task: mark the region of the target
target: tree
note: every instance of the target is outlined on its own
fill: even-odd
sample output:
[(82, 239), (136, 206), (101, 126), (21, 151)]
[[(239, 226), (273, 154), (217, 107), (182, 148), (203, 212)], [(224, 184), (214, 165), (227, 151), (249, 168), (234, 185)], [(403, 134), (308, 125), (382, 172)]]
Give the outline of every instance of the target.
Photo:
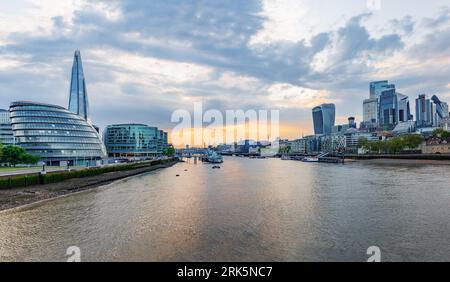
[(407, 148), (411, 149), (415, 149), (416, 148), (423, 142), (423, 138), (421, 135), (417, 134), (408, 134), (403, 137), (403, 139)]
[(164, 155), (171, 157), (175, 155), (175, 147), (174, 149), (173, 145), (169, 145), (171, 146), (167, 146), (164, 151)]
[(399, 153), (406, 149), (414, 149), (418, 147), (423, 141), (422, 136), (417, 134), (410, 134), (399, 137), (395, 137), (384, 141), (373, 141), (361, 140), (361, 144), (364, 149), (371, 152), (380, 153), (387, 153), (394, 154)]
[(283, 147), (279, 149), (279, 153), (282, 154), (289, 154), (291, 150), (291, 147), (289, 146), (285, 146), (287, 147)]
[(450, 138), (450, 132), (440, 128), (433, 131), (433, 136), (441, 138), (446, 138), (444, 139)]
[(40, 157), (41, 156), (32, 155), (28, 153), (27, 153), (25, 149), (19, 146), (18, 146), (8, 145), (10, 146), (2, 147), (1, 152), (2, 150), (2, 161), (0, 162), (11, 164), (9, 165), (15, 166), (20, 163), (27, 164), (35, 164), (39, 161)]

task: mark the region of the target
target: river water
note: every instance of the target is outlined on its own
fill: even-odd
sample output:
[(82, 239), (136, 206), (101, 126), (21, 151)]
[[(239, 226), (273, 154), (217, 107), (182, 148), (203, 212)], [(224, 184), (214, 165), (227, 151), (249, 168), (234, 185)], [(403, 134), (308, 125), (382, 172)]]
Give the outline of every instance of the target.
[(122, 180), (99, 188), (38, 204), (17, 210), (0, 213), (0, 261), (67, 261), (66, 249), (72, 246), (80, 247), (82, 261), (367, 261), (366, 251), (371, 246), (380, 247), (382, 261), (450, 261), (450, 208), (449, 165), (349, 162), (343, 165), (306, 163), (273, 159), (252, 159), (227, 157), (219, 170), (205, 164), (181, 163), (169, 168)]

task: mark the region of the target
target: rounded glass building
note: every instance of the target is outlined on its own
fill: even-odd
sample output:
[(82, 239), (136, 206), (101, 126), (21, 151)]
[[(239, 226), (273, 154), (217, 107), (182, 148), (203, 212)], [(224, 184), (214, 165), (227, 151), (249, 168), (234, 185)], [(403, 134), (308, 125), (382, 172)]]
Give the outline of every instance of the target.
[(92, 125), (77, 114), (73, 113), (62, 107), (54, 105), (30, 102), (13, 102), (10, 107), (11, 119), (12, 128), (16, 139), (16, 144), (26, 149), (29, 153), (41, 156), (42, 160), (49, 165), (91, 165), (98, 164), (98, 161), (106, 158), (106, 151), (102, 141), (98, 133)]

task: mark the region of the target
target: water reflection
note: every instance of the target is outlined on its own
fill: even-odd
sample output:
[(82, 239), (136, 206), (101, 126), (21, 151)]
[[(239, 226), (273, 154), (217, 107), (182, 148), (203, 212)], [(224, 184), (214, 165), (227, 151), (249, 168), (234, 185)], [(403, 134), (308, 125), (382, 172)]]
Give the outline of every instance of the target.
[(359, 162), (342, 165), (315, 164), (267, 159), (226, 158), (220, 170), (213, 170), (210, 165), (189, 163), (179, 164), (171, 168), (124, 180), (97, 189), (11, 212), (0, 213), (0, 260), (48, 260), (62, 261), (66, 259), (65, 253), (68, 246), (79, 246), (82, 251), (81, 259), (87, 261), (119, 260), (136, 261), (190, 261), (337, 261), (365, 261), (368, 246), (377, 245), (383, 250), (383, 260), (448, 260), (450, 251), (448, 243), (450, 238), (449, 209), (450, 191), (447, 187), (449, 166), (436, 165)]

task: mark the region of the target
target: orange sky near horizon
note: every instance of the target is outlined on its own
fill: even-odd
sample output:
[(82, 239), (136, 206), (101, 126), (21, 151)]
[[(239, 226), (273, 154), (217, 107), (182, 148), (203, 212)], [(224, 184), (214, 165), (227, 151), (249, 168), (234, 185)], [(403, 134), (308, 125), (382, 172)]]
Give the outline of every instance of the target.
[[(313, 129), (312, 119), (306, 119), (295, 123), (289, 123), (285, 122), (280, 124), (279, 129), (279, 135), (281, 139), (286, 139), (293, 140), (301, 138), (304, 136), (306, 136), (314, 134)], [(234, 142), (247, 139), (260, 139), (257, 141), (266, 141), (268, 137), (264, 138), (253, 138), (249, 132), (251, 127), (247, 124), (246, 128), (243, 130), (243, 125), (239, 126), (235, 126), (235, 130), (239, 129), (244, 131), (244, 137), (239, 140), (234, 139), (233, 143)], [(204, 127), (203, 140), (204, 138), (204, 145), (217, 145), (225, 143), (229, 143), (220, 141), (226, 137), (217, 139), (211, 138), (213, 141), (208, 138), (208, 133)], [(337, 116), (336, 119), (336, 124), (346, 124), (348, 117), (344, 116)], [(169, 138), (169, 143), (173, 143), (172, 132), (172, 128), (163, 130), (168, 132)], [(186, 144), (174, 144), (174, 148), (184, 148)], [(195, 144), (192, 141), (189, 145), (192, 147), (202, 147), (203, 145), (199, 144)], [(190, 134), (193, 136), (195, 128), (190, 128)], [(222, 130), (225, 132), (228, 129), (224, 126)], [(254, 133), (254, 136), (258, 136), (258, 133)], [(361, 117), (357, 116), (357, 121)], [(225, 133), (223, 134), (225, 137)]]

